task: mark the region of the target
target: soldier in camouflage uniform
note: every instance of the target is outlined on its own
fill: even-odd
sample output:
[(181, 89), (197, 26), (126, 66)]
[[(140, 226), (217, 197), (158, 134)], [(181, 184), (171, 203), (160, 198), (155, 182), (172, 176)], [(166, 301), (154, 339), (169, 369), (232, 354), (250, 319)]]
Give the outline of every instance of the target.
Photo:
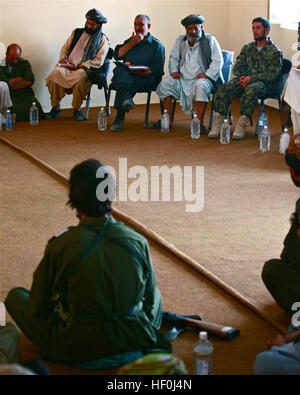
[(238, 121), (233, 135), (233, 139), (240, 140), (244, 138), (245, 134), (245, 130), (248, 120), (253, 114), (258, 98), (273, 88), (280, 73), (282, 61), (282, 53), (274, 43), (267, 36), (270, 30), (270, 24), (267, 19), (258, 17), (252, 21), (252, 26), (253, 36), (255, 41), (245, 45), (237, 58), (236, 63), (233, 69), (233, 73), (236, 77), (229, 82), (224, 84), (216, 93), (215, 102), (215, 114), (212, 129), (208, 136), (210, 138), (218, 138), (220, 133), (220, 128), (227, 113), (233, 97), (240, 97), (241, 106), (240, 111), (241, 116)]

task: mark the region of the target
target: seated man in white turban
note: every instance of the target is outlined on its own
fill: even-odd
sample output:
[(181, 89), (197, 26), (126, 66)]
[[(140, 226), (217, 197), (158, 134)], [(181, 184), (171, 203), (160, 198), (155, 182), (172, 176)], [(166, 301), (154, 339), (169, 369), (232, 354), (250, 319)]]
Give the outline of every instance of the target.
[[(207, 105), (210, 99), (212, 90), (218, 88), (223, 82), (221, 71), (223, 63), (223, 59), (220, 47), (214, 36), (205, 33), (203, 27), (204, 17), (200, 15), (189, 15), (180, 22), (185, 28), (187, 34), (178, 37), (171, 51), (169, 62), (169, 70), (170, 76), (164, 78), (160, 83), (156, 91), (158, 95), (169, 115), (171, 114), (172, 102), (172, 98), (179, 100), (183, 111), (190, 114), (193, 110), (194, 102), (196, 102), (196, 112), (201, 124), (201, 134), (206, 134), (206, 130), (203, 121)], [(150, 127), (160, 129), (160, 120)], [(170, 118), (170, 126), (172, 126), (172, 121)]]

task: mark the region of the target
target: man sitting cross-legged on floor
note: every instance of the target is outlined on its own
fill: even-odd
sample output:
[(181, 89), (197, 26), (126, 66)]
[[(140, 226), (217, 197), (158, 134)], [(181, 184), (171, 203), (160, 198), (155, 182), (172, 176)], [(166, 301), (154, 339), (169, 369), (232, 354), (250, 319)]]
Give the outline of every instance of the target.
[[(299, 312), (300, 302), (300, 199), (297, 200), (295, 212), (292, 217), (292, 225), (284, 241), (284, 248), (279, 259), (273, 259), (266, 262), (263, 268), (262, 274), (262, 278), (267, 288), (281, 308), (291, 315), (292, 319), (292, 324), (290, 328), (291, 333), (285, 336), (277, 335), (275, 339), (269, 339), (267, 346), (268, 350), (257, 355), (254, 367), (255, 374), (266, 375), (277, 375), (279, 374), (300, 375), (300, 316)], [(296, 134), (291, 140), (288, 148), (286, 152), (286, 162), (290, 170), (291, 178), (296, 186), (300, 188), (300, 134)]]
[[(264, 264), (262, 274), (262, 278), (267, 288), (274, 298), (280, 307), (290, 314), (293, 314), (292, 307), (295, 302), (300, 302), (300, 197), (296, 203), (295, 211), (292, 216), (290, 229), (284, 241), (284, 247), (279, 259), (271, 259)], [(300, 187), (300, 134), (296, 134), (291, 140), (288, 148), (286, 152), (286, 161), (290, 169), (291, 176), (293, 181), (296, 186)]]
[(108, 169), (97, 160), (89, 159), (75, 166), (70, 173), (69, 205), (76, 210), (79, 224), (68, 228), (56, 235), (49, 241), (43, 258), (35, 271), (30, 292), (22, 288), (15, 288), (11, 290), (5, 300), (6, 309), (20, 329), (28, 338), (40, 347), (40, 354), (43, 358), (54, 361), (75, 364), (80, 367), (106, 369), (122, 365), (152, 352), (172, 352), (171, 344), (159, 333), (162, 317), (162, 301), (160, 292), (156, 285), (156, 279), (150, 256), (149, 247), (145, 238), (123, 224), (115, 221), (111, 214), (111, 201), (114, 197), (114, 182)]

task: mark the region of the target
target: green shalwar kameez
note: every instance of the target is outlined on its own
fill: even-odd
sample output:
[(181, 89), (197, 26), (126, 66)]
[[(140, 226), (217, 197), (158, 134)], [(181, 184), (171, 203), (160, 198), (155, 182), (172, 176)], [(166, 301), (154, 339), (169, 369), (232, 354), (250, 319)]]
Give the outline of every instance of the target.
[[(39, 111), (39, 119), (44, 119), (44, 114), (41, 105), (35, 97), (33, 90), (31, 87), (20, 89), (10, 89), (10, 95), (13, 105), (10, 109), (11, 113), (16, 113), (16, 120), (19, 121), (29, 120), (29, 112), (33, 102), (35, 102), (38, 107)], [(30, 63), (25, 59), (21, 58), (16, 64), (12, 64), (8, 66), (6, 61), (2, 59), (0, 66), (0, 81), (5, 81), (8, 85), (11, 78), (22, 77), (26, 81), (34, 82), (34, 76), (31, 67)]]
[[(162, 317), (161, 296), (156, 284), (156, 280), (151, 261), (148, 244), (145, 238), (120, 222), (111, 226), (114, 220), (111, 216), (107, 218), (82, 218), (78, 226), (69, 228), (49, 241), (43, 258), (35, 272), (28, 299), (27, 291), (19, 288), (11, 290), (6, 299), (5, 303), (7, 310), (20, 328), (30, 339), (41, 347), (40, 352), (43, 357), (51, 360), (72, 363), (94, 360), (119, 354), (139, 351), (143, 353), (156, 352), (172, 352), (171, 345), (159, 332)], [(66, 276), (66, 268), (70, 267), (75, 260), (107, 225), (110, 226), (106, 233), (80, 261), (71, 274)], [(63, 277), (67, 277), (66, 285), (63, 290), (61, 285)]]

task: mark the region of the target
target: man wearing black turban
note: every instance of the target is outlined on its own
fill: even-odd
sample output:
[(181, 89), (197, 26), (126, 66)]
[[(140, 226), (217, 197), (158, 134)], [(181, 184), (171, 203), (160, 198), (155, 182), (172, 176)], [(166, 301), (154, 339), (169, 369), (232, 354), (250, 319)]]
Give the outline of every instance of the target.
[(101, 12), (95, 9), (92, 9), (86, 13), (86, 19), (85, 27), (75, 29), (65, 43), (61, 50), (58, 64), (46, 79), (46, 84), (50, 92), (52, 108), (48, 115), (48, 119), (54, 119), (61, 113), (60, 104), (61, 99), (67, 94), (73, 93), (73, 98), (72, 105), (74, 109), (74, 120), (85, 120), (80, 108), (83, 101), (90, 90), (92, 84), (86, 72), (90, 68), (100, 68), (103, 64), (109, 49), (109, 43), (107, 38), (102, 32), (102, 24), (107, 22), (107, 19), (103, 16)]
[[(194, 103), (196, 103), (196, 112), (200, 122), (200, 133), (205, 135), (206, 131), (203, 121), (207, 105), (211, 96), (212, 89), (215, 89), (223, 83), (223, 79), (221, 71), (223, 63), (223, 59), (220, 47), (216, 39), (211, 35), (205, 33), (203, 27), (204, 17), (200, 15), (189, 15), (180, 22), (185, 27), (186, 33), (178, 37), (171, 51), (169, 62), (169, 70), (170, 76), (164, 78), (157, 88), (156, 92), (163, 104), (164, 109), (171, 115), (172, 101), (172, 97), (180, 101), (183, 112), (190, 114), (194, 108)], [(151, 128), (160, 128), (160, 120), (151, 126)], [(169, 125), (172, 126), (172, 118)]]

